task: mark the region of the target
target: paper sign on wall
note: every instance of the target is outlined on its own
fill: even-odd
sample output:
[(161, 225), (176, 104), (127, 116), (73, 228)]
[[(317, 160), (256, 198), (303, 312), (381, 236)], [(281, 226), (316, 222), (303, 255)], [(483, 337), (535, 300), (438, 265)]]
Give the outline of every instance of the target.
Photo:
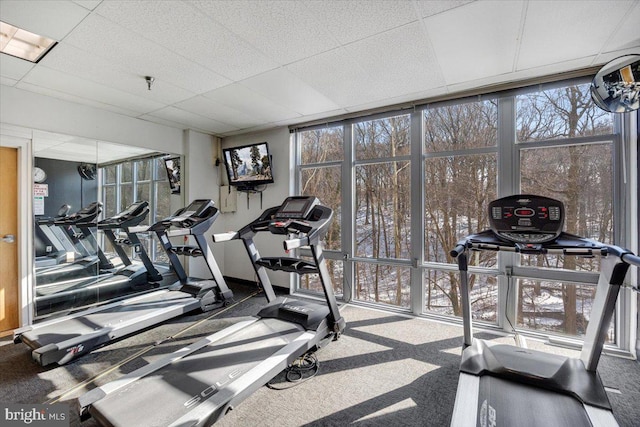
[(48, 184), (39, 184), (37, 183), (33, 185), (33, 193), (34, 197), (37, 196), (48, 197)]
[(33, 201), (33, 207), (34, 215), (44, 215), (44, 196), (34, 196)]

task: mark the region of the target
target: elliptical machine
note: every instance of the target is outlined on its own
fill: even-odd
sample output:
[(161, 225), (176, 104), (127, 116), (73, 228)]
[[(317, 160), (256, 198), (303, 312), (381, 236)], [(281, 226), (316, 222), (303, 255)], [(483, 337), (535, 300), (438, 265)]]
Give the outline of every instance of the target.
[[(462, 239), (451, 252), (451, 256), (457, 259), (460, 275), (460, 290), (464, 331), (464, 341), (458, 386), (451, 426), (617, 426), (616, 422), (597, 368), (619, 292), (630, 264), (638, 265), (638, 258), (627, 250), (563, 232), (564, 207), (561, 201), (533, 195), (516, 195), (495, 200), (489, 204), (490, 229)], [(558, 254), (568, 256), (601, 257), (601, 270), (580, 359), (570, 358), (503, 344), (492, 344), (473, 337), (467, 258), (468, 251), (488, 251), (513, 251), (520, 254)]]

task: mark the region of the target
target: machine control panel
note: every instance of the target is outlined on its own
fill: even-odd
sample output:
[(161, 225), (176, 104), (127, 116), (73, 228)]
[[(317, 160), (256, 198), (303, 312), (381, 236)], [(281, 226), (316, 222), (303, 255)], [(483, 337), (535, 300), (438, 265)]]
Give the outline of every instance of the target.
[(307, 219), (312, 210), (320, 202), (316, 197), (300, 196), (292, 196), (287, 198), (275, 214), (275, 219)]
[(533, 195), (513, 195), (492, 201), (489, 205), (490, 226), (494, 233), (504, 240), (521, 243), (539, 244), (553, 240), (561, 233), (564, 225), (564, 207), (561, 201), (545, 197)]

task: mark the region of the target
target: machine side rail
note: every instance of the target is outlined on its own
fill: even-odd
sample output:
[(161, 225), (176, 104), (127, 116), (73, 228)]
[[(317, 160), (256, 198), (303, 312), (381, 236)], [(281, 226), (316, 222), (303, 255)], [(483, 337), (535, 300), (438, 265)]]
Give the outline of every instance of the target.
[(640, 267), (640, 257), (631, 253), (623, 253), (621, 257), (624, 262), (631, 265), (638, 267)]
[[(462, 240), (450, 251), (450, 255), (457, 259), (460, 273), (460, 284), (463, 318), (468, 319), (464, 324), (464, 348), (472, 345), (473, 339), (468, 279), (467, 250), (485, 250), (513, 252), (523, 254), (559, 254), (573, 256), (598, 256), (602, 258), (599, 280), (596, 286), (596, 296), (593, 303), (592, 312), (600, 313), (600, 317), (591, 319), (587, 328), (584, 345), (580, 357), (588, 371), (595, 372), (602, 352), (604, 340), (612, 317), (619, 292), (629, 267), (633, 262), (637, 262), (638, 258), (627, 250), (616, 246), (603, 244), (567, 233), (563, 233), (556, 239), (547, 243), (526, 244), (511, 242), (504, 242), (495, 237), (491, 229)], [(631, 264), (624, 260), (631, 260)]]
[(238, 232), (227, 232), (223, 233), (217, 233), (212, 235), (212, 241), (215, 243), (223, 242), (232, 240), (236, 240), (240, 238), (239, 236), (240, 236)]

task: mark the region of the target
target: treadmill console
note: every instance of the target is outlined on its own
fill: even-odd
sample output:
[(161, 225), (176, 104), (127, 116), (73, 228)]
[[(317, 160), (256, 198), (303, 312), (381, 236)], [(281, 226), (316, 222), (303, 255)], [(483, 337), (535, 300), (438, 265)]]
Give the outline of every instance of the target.
[(73, 225), (80, 224), (84, 224), (94, 222), (102, 210), (102, 202), (93, 202), (88, 205), (75, 213), (64, 217), (59, 219), (60, 223), (65, 224), (69, 224)]
[(209, 218), (212, 209), (215, 209), (213, 201), (209, 199), (196, 199), (186, 207), (176, 212), (173, 216), (167, 219), (174, 225), (179, 226), (184, 226), (188, 227), (201, 220)]
[(318, 221), (320, 218), (313, 214), (316, 208), (320, 203), (318, 198), (311, 196), (291, 196), (286, 199), (273, 215), (267, 229), (274, 234), (301, 233), (307, 233), (315, 228), (307, 221)]
[(275, 215), (275, 219), (307, 219), (313, 208), (320, 203), (316, 197), (304, 196), (291, 196), (286, 199), (277, 211)]
[(103, 227), (109, 225), (119, 225), (131, 220), (140, 219), (138, 223), (142, 221), (146, 216), (148, 212), (148, 201), (140, 201), (129, 205), (126, 209), (119, 213), (109, 218), (104, 219), (98, 223), (98, 227)]
[(492, 201), (489, 205), (489, 219), (491, 230), (500, 238), (504, 240), (518, 243), (537, 244), (548, 242), (553, 240), (559, 236), (563, 229), (564, 223), (564, 207), (562, 202), (554, 199), (533, 195), (514, 195)]

